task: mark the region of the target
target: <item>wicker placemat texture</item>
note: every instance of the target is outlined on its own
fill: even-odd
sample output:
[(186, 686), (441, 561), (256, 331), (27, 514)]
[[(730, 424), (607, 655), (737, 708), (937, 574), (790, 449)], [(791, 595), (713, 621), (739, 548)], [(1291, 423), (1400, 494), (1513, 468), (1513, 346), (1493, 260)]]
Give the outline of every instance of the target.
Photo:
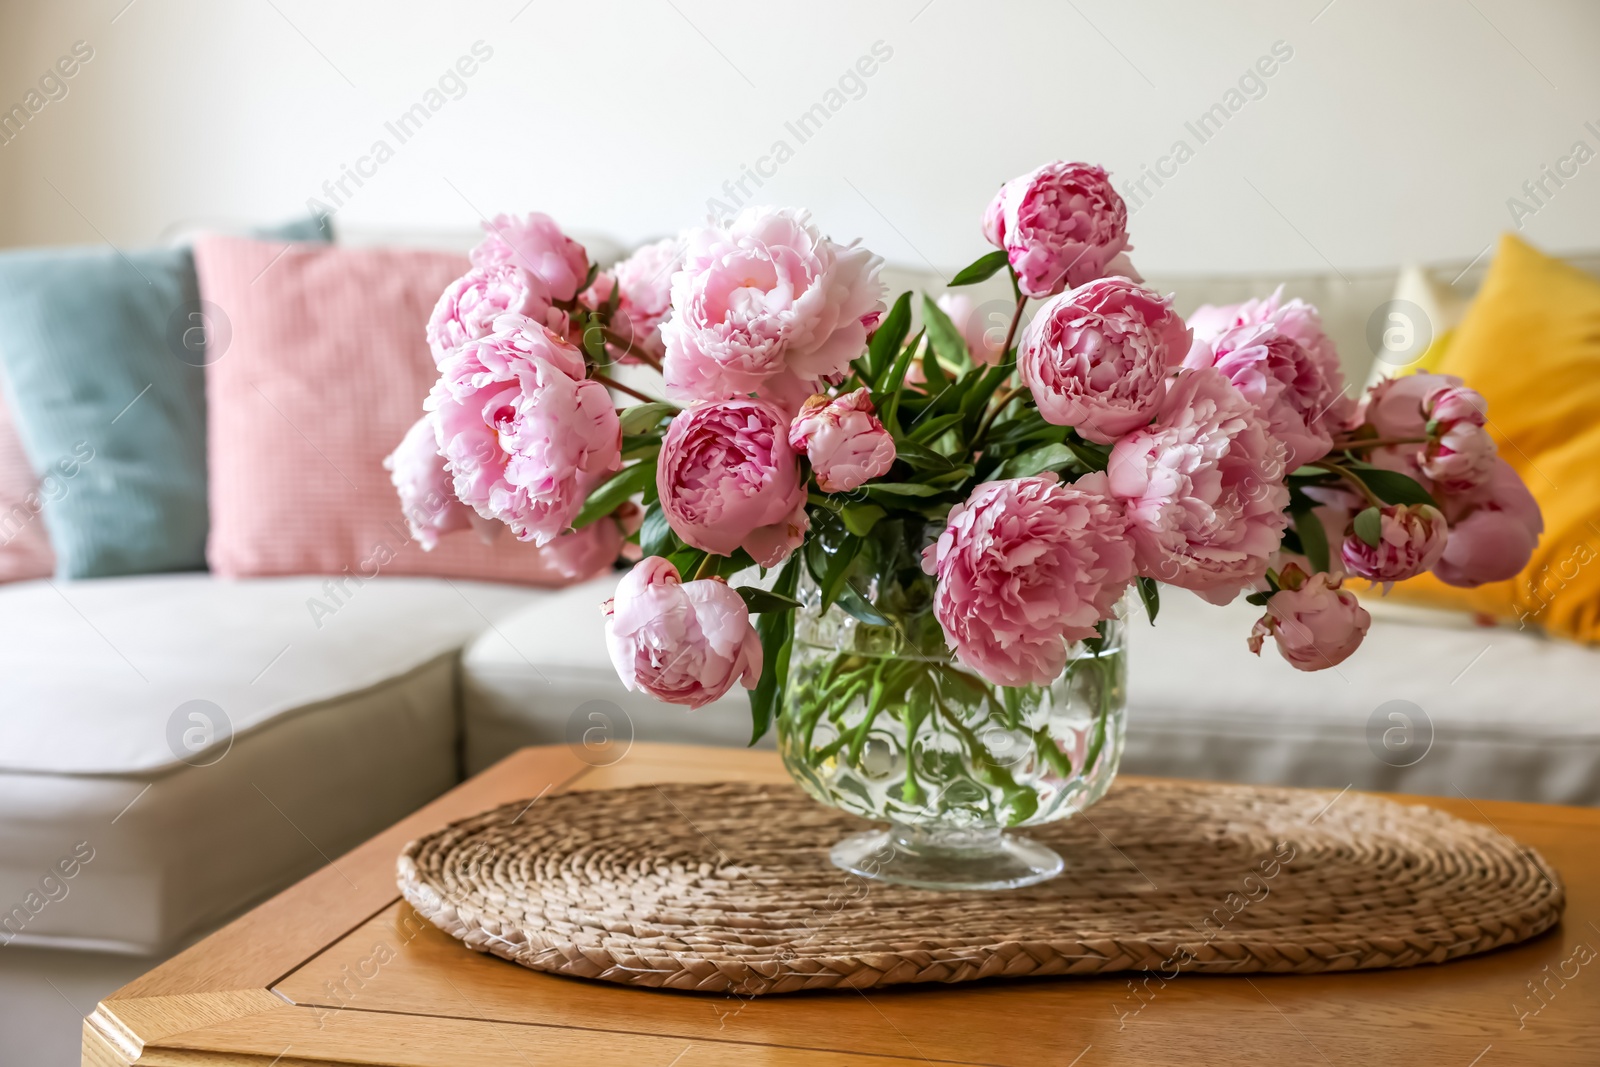
[(1005, 892), (940, 893), (869, 882), (832, 867), (827, 849), (867, 825), (784, 784), (661, 785), (575, 793), (512, 803), (461, 821), (406, 846), (398, 864), (400, 890), (416, 911), (465, 944), (538, 970), (631, 985), (746, 995), (1000, 977), (1100, 974), (1125, 970), (1298, 973), (1409, 966), (1455, 959), (1533, 937), (1558, 922), (1565, 900), (1560, 877), (1538, 854), (1495, 831), (1430, 809), (1358, 794), (1188, 783), (1121, 782), (1087, 814), (1025, 831), (1064, 855), (1066, 873), (1042, 885)]

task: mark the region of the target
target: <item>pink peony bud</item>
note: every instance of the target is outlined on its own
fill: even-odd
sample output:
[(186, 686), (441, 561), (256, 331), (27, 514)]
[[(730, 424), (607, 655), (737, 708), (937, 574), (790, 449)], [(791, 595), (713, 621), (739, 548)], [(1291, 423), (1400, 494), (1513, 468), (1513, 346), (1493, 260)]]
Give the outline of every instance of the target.
[(1105, 474), (1092, 473), (1067, 486), (1053, 474), (979, 484), (965, 502), (951, 509), (945, 531), (923, 554), (923, 569), (938, 577), (934, 609), (949, 644), (964, 664), (995, 685), (1047, 685), (1065, 669), (1068, 643), (1094, 636), (1097, 622), (1112, 615), (1117, 601), (1134, 577), (1133, 551), (1120, 507), (1110, 497)]
[(1095, 280), (1054, 297), (1042, 306), (1022, 334), (1018, 355), (1018, 373), (1031, 392), (1043, 419), (1055, 425), (1070, 426), (1089, 441), (1108, 444), (1151, 420), (1165, 392), (1167, 378), (1189, 349), (1191, 333), (1166, 299), (1121, 277)]
[(1427, 443), (1418, 462), (1421, 472), (1431, 480), (1438, 491), (1448, 494), (1466, 493), (1478, 488), (1493, 476), (1498, 448), (1483, 426), (1462, 420), (1450, 425), (1438, 436)]
[(1539, 506), (1517, 473), (1502, 459), (1496, 458), (1489, 481), (1473, 493), (1459, 500), (1447, 501), (1452, 517), (1449, 539), (1432, 572), (1441, 580), (1456, 586), (1470, 587), (1514, 577), (1527, 565), (1544, 526)]
[(543, 548), (540, 560), (548, 565), (563, 578), (573, 581), (580, 581), (593, 577), (606, 570), (624, 553), (625, 546), (623, 525), (613, 516), (605, 516), (582, 528), (561, 534)]
[(1340, 588), (1341, 583), (1320, 572), (1308, 576), (1292, 565), (1279, 575), (1283, 586), (1267, 601), (1266, 612), (1255, 624), (1248, 641), (1251, 651), (1259, 655), (1263, 641), (1268, 635), (1273, 637), (1283, 658), (1298, 670), (1312, 671), (1334, 666), (1349, 657), (1364, 639), (1371, 622), (1370, 616), (1360, 605), (1353, 594)]
[(1417, 373), (1384, 380), (1372, 386), (1358, 407), (1356, 421), (1366, 437), (1399, 442), (1372, 449), (1365, 456), (1374, 465), (1406, 474), (1441, 498), (1468, 493), (1484, 485), (1493, 476), (1497, 447), (1484, 429), (1486, 401), (1454, 376)]
[(669, 397), (686, 401), (723, 399), (757, 393), (767, 400), (794, 394), (798, 382), (808, 386), (794, 404), (816, 389), (809, 386), (847, 370), (850, 360), (861, 354), (874, 314), (882, 310), (881, 259), (863, 248), (836, 244), (820, 234), (803, 210), (749, 207), (728, 226), (690, 231), (683, 263), (672, 282), (672, 314), (662, 328), (665, 382)]
[(1477, 391), (1461, 386), (1442, 388), (1431, 394), (1424, 402), (1430, 436), (1419, 462), (1421, 471), (1434, 482), (1437, 489), (1449, 494), (1467, 493), (1487, 483), (1494, 474), (1498, 447), (1485, 429), (1487, 402)]
[(788, 431), (789, 444), (795, 451), (808, 455), (820, 487), (824, 493), (847, 492), (888, 472), (894, 461), (896, 453), (893, 439), (877, 417), (867, 389), (863, 387), (843, 396), (831, 399), (823, 394), (816, 394), (806, 400)]
[(1476, 390), (1463, 386), (1449, 386), (1432, 393), (1428, 401), (1427, 413), (1431, 419), (1440, 424), (1451, 425), (1464, 422), (1479, 426), (1486, 425), (1486, 399)]
[(1122, 437), (1112, 449), (1107, 470), (1111, 492), (1125, 504), (1140, 574), (1194, 591), (1210, 601), (1223, 604), (1262, 578), (1286, 528), (1289, 493), (1284, 481), (1283, 445), (1273, 438), (1249, 401), (1215, 368), (1179, 370), (1157, 410), (1152, 424)]
[(1022, 293), (1033, 298), (1045, 298), (1109, 274), (1114, 261), (1128, 248), (1126, 206), (1102, 168), (1086, 164), (1055, 161), (1004, 184), (984, 213), (984, 237), (1006, 252)]
[(608, 649), (619, 678), (628, 690), (644, 692), (661, 701), (698, 708), (723, 696), (737, 681), (747, 688), (755, 688), (763, 666), (763, 650), (742, 597), (719, 578), (683, 582), (674, 564), (660, 557), (648, 557), (633, 567), (620, 581), (615, 597), (603, 604)]
[(721, 555), (730, 555), (742, 547), (764, 568), (778, 564), (801, 542), (807, 529), (805, 485), (799, 475), (799, 463), (788, 441), (788, 420), (774, 404), (754, 399), (733, 399), (691, 406), (677, 415), (669, 426), (657, 464), (657, 484), (661, 505), (671, 527), (688, 545)]
[(504, 521), (519, 539), (545, 545), (570, 528), (589, 491), (610, 472), (620, 468), (621, 427), (609, 393), (599, 382), (585, 379), (582, 355), (564, 340), (521, 316), (504, 316), (490, 336), (464, 344), (447, 359), (424, 407), (435, 415), (439, 446), (451, 473), (456, 496), (486, 518)]
[(1431, 568), (1443, 554), (1451, 532), (1439, 510), (1427, 504), (1385, 506), (1379, 512), (1378, 545), (1370, 545), (1353, 531), (1344, 536), (1340, 552), (1345, 569), (1351, 574), (1385, 585), (1412, 577)]

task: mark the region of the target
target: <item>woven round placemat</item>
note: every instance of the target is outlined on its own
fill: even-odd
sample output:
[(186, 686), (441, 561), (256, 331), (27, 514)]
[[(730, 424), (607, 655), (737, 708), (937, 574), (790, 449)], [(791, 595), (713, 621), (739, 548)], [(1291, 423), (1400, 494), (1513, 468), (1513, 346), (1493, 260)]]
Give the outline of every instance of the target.
[(667, 785), (575, 793), (512, 804), (466, 819), (408, 845), (399, 859), (400, 891), (418, 912), (471, 947), (541, 971), (639, 986), (753, 995), (815, 989), (1131, 970), (1302, 973), (1438, 963), (1520, 941), (1554, 926), (1565, 903), (1560, 877), (1539, 855), (1492, 830), (1430, 809), (1368, 796), (1253, 787), (1123, 782), (1086, 814), (1026, 831), (1064, 855), (1066, 873), (1042, 885), (1002, 892), (941, 893), (866, 881), (831, 866), (828, 848), (867, 825), (786, 785)]

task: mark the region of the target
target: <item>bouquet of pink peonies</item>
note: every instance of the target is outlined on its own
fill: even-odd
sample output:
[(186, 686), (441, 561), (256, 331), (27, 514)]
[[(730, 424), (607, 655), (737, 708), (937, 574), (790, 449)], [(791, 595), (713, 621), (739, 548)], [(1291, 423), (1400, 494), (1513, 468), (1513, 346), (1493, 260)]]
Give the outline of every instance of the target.
[[(1042, 687), (1062, 673), (1074, 644), (1097, 642), (1130, 588), (1155, 622), (1161, 582), (1222, 604), (1242, 595), (1265, 612), (1246, 639), (1256, 652), (1269, 636), (1293, 667), (1310, 671), (1340, 663), (1359, 646), (1371, 620), (1344, 583), (1350, 576), (1386, 586), (1430, 569), (1444, 581), (1467, 586), (1511, 577), (1525, 565), (1543, 526), (1537, 505), (1485, 430), (1484, 398), (1455, 378), (1420, 373), (1383, 381), (1354, 400), (1314, 307), (1281, 295), (1179, 316), (1169, 298), (1145, 287), (1128, 259), (1127, 209), (1100, 167), (1056, 161), (1004, 184), (981, 218), (991, 251), (954, 277), (958, 288), (1007, 271), (1016, 303), (1002, 339), (971, 324), (969, 300), (900, 297), (887, 306), (875, 254), (825, 238), (802, 210), (761, 208), (647, 247), (604, 272), (546, 216), (494, 219), (466, 274), (443, 294), (426, 331), (440, 372), (421, 420), (388, 463), (419, 541), (490, 519), (545, 547), (576, 577), (630, 552), (637, 561), (604, 609), (607, 644), (623, 684), (669, 702), (699, 708), (739, 684), (751, 690), (757, 739), (774, 719), (786, 682), (797, 611), (841, 611), (866, 626), (892, 628), (910, 650), (948, 652), (963, 669), (997, 687)], [(892, 666), (879, 665), (860, 691), (874, 700), (911, 699)], [(621, 363), (659, 371), (659, 385), (642, 387), (617, 380)]]

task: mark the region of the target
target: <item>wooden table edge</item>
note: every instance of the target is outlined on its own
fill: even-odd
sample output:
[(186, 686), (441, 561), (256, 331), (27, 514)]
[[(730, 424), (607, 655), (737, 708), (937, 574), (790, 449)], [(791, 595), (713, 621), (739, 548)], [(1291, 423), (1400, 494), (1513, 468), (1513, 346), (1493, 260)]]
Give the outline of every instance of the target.
[[(196, 1040), (230, 1034), (230, 1024), (270, 1013), (287, 1024), (298, 1012), (314, 1017), (321, 1009), (293, 1004), (272, 990), (278, 982), (401, 898), (394, 880), (394, 860), (405, 843), (448, 823), (506, 802), (507, 797), (524, 795), (532, 802), (576, 788), (600, 769), (582, 760), (564, 744), (524, 747), (446, 793), (103, 999), (84, 1021), (84, 1063), (96, 1067), (195, 1062)], [(1589, 809), (1516, 802), (1374, 793), (1398, 803), (1434, 807), (1464, 819), (1490, 825), (1531, 822), (1563, 824), (1593, 817)], [(670, 763), (692, 753), (702, 760), (752, 765), (772, 760), (772, 752), (659, 743), (636, 743), (630, 751)], [(279, 1056), (281, 1067), (296, 1063), (382, 1063), (377, 1059), (283, 1059), (282, 1051), (236, 1045), (238, 1059), (203, 1062), (265, 1063)], [(467, 1020), (481, 1026), (562, 1031), (582, 1028)], [(1331, 794), (1330, 806), (1348, 790), (1306, 787), (1273, 787)], [(417, 1016), (369, 1011), (362, 1015), (399, 1021)], [(872, 1054), (847, 1054), (879, 1065), (894, 1059)], [(753, 1050), (794, 1047), (725, 1042)], [(1127, 782), (1184, 780), (1126, 775)], [(263, 953), (259, 932), (266, 927), (274, 932)], [(292, 910), (300, 921), (284, 923), (275, 920)], [(307, 913), (306, 897), (326, 906)], [(1489, 804), (1501, 818), (1493, 821), (1480, 805)], [(520, 780), (522, 792), (510, 788)]]

